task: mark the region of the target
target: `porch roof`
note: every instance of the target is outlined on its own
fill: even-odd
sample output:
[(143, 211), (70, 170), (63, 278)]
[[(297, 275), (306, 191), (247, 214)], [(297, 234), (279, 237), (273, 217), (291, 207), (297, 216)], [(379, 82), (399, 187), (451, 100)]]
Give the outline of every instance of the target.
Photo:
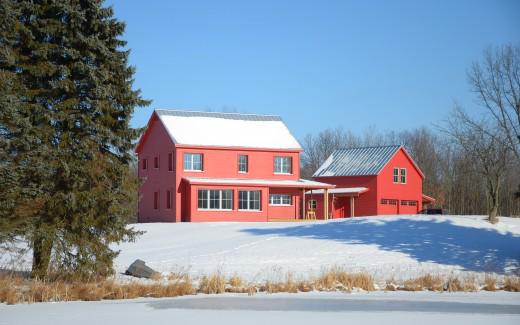
[(314, 181), (304, 179), (292, 180), (279, 180), (257, 179), (247, 179), (225, 178), (210, 178), (188, 177), (183, 178), (190, 184), (232, 185), (266, 186), (275, 187), (290, 187), (295, 188), (318, 189), (333, 189), (335, 185)]
[(433, 203), (437, 200), (436, 199), (430, 196), (423, 194), (422, 195), (422, 202), (424, 203), (431, 204), (429, 203)]
[[(359, 195), (368, 191), (368, 188), (364, 187), (352, 187), (348, 188), (336, 188), (328, 190), (329, 194), (343, 194), (349, 196), (355, 195)], [(306, 192), (306, 194), (315, 194), (319, 195), (324, 193), (324, 190), (320, 189), (316, 190)]]

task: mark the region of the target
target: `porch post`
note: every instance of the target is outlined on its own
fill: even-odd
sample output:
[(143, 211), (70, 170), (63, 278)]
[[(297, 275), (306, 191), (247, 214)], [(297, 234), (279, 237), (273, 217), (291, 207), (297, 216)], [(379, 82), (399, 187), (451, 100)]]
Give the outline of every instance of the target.
[(354, 203), (355, 201), (353, 196), (351, 196), (350, 199), (350, 216), (353, 217), (354, 217), (354, 211), (355, 211), (354, 207)]
[(328, 189), (324, 189), (324, 220), (328, 220), (328, 215), (329, 207), (328, 209), (329, 202)]
[(305, 219), (306, 219), (306, 202), (305, 197), (306, 193), (305, 192), (305, 188), (302, 189), (303, 195), (302, 194), (303, 199), (302, 202), (303, 206), (302, 211), (303, 215), (302, 216), (302, 220)]

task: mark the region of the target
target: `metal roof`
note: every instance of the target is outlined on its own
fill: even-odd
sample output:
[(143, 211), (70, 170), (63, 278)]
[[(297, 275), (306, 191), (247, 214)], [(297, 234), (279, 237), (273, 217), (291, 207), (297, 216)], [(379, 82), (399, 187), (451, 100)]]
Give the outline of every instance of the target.
[(181, 110), (177, 110), (155, 109), (156, 113), (161, 116), (168, 116), (191, 117), (205, 117), (226, 119), (233, 120), (256, 121), (282, 121), (282, 117), (275, 115), (266, 115), (250, 114), (236, 113), (214, 112), (189, 111)]
[(400, 145), (393, 145), (389, 146), (380, 146), (353, 148), (335, 150), (315, 173), (312, 177), (327, 176), (354, 176), (377, 175), (394, 155), (401, 147)]
[[(348, 188), (337, 188), (331, 189), (327, 192), (330, 194), (354, 194), (358, 195), (364, 193), (368, 191), (368, 188), (364, 187), (350, 187)], [(320, 195), (324, 194), (324, 190), (322, 189), (317, 189), (319, 190), (315, 190), (307, 191), (306, 194), (311, 194), (309, 195), (315, 194)]]

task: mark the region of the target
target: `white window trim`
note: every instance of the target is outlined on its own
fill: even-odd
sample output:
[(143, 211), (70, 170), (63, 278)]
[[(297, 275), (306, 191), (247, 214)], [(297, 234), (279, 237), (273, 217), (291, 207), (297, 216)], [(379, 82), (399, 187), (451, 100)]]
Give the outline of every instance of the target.
[[(239, 208), (238, 211), (245, 212), (262, 212), (262, 191), (260, 190), (240, 190), (238, 194), (238, 207), (241, 207), (240, 206), (240, 192), (247, 192), (247, 195), (248, 209), (241, 209)], [(251, 192), (253, 192), (255, 191), (259, 192), (259, 209), (249, 209), (250, 201), (251, 201), (250, 196)]]
[[(204, 164), (203, 159), (203, 154), (199, 153), (184, 153), (183, 156), (183, 167), (185, 172), (203, 172), (203, 168)], [(199, 155), (201, 159), (201, 169), (193, 169), (194, 163), (194, 155)], [(190, 160), (190, 169), (186, 169), (185, 162), (186, 155), (190, 155), (191, 159)]]
[[(315, 199), (311, 199), (308, 201), (307, 208), (310, 209), (317, 209), (317, 200)], [(312, 204), (313, 201), (316, 204)], [(315, 205), (315, 207), (312, 206)]]
[[(405, 168), (400, 168), (399, 171), (399, 182), (402, 184), (407, 184), (407, 169)], [(403, 177), (402, 173), (403, 169), (405, 171), (404, 180), (406, 181), (402, 182), (402, 177)]]
[[(293, 165), (293, 160), (291, 156), (275, 156), (273, 162), (273, 173), (276, 175), (293, 175), (293, 168), (292, 163)], [(276, 169), (276, 160), (277, 158), (281, 158), (282, 159), (282, 163), (285, 159), (288, 159), (290, 162), (290, 164), (287, 164), (287, 165), (291, 171), (292, 172), (277, 172)], [(283, 170), (283, 169), (284, 163), (280, 164), (281, 170)]]
[[(289, 194), (270, 194), (269, 197), (269, 206), (292, 206), (293, 204), (292, 205), (293, 200), (291, 195)], [(290, 202), (291, 202), (290, 204), (280, 203), (281, 204), (276, 203), (272, 203), (271, 200), (271, 196), (272, 196), (275, 195), (285, 196), (289, 197)], [(281, 198), (280, 199), (281, 201)]]
[[(238, 159), (238, 173), (243, 174), (247, 174), (249, 171), (249, 156), (244, 154), (239, 154)], [(246, 171), (241, 171), (240, 169), (241, 165), (240, 158), (243, 156), (247, 157), (246, 158), (246, 162), (245, 167), (246, 167)]]
[[(209, 208), (210, 204), (210, 193), (211, 189), (200, 189), (200, 191), (206, 191), (207, 193), (207, 200), (206, 198), (208, 208), (199, 208), (198, 205), (199, 200), (198, 196), (199, 194), (199, 190), (197, 190), (197, 210), (200, 211), (233, 211), (233, 208), (229, 209), (224, 209), (218, 208), (220, 209), (213, 208)], [(222, 203), (223, 199), (222, 192), (227, 190), (218, 189), (219, 193), (219, 206), (221, 206), (222, 208)], [(233, 190), (228, 190), (231, 191), (231, 204), (233, 207), (234, 201), (234, 195)]]
[[(400, 168), (396, 167), (394, 167), (393, 170), (392, 178), (393, 182), (393, 184), (399, 184), (400, 182)], [(397, 175), (395, 174), (395, 170), (397, 170)], [(395, 181), (395, 177), (397, 176), (397, 181)]]

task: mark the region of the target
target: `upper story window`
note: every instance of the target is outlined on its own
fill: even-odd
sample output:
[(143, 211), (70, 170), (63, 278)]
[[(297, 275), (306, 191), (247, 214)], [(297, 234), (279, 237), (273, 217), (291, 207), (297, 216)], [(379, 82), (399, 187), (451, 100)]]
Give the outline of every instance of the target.
[(406, 184), (407, 182), (407, 172), (406, 168), (401, 168), (400, 171), (400, 181), (402, 184)]
[(281, 174), (291, 174), (292, 172), (292, 157), (274, 157), (274, 173)]
[(242, 173), (247, 173), (248, 171), (248, 156), (246, 155), (239, 155), (238, 162), (238, 171)]
[(202, 171), (203, 165), (203, 155), (201, 154), (185, 153), (184, 156), (184, 170), (187, 171)]
[(169, 153), (168, 156), (168, 171), (173, 171), (174, 169), (174, 161), (173, 157), (174, 159), (173, 153)]
[(148, 161), (145, 157), (142, 161), (142, 168), (143, 170), (147, 170), (148, 165), (147, 163)]
[(270, 205), (278, 205), (287, 206), (292, 204), (292, 199), (291, 195), (285, 194), (270, 194), (269, 201)]
[(393, 183), (399, 183), (399, 168), (393, 168)]
[(233, 210), (233, 190), (215, 190), (199, 189), (198, 192), (198, 208), (205, 210)]
[(155, 157), (154, 158), (154, 168), (157, 169), (159, 168), (159, 157), (157, 156)]
[(261, 204), (260, 199), (261, 195), (261, 191), (257, 190), (253, 191), (239, 191), (239, 210), (249, 210), (260, 211), (261, 209)]

